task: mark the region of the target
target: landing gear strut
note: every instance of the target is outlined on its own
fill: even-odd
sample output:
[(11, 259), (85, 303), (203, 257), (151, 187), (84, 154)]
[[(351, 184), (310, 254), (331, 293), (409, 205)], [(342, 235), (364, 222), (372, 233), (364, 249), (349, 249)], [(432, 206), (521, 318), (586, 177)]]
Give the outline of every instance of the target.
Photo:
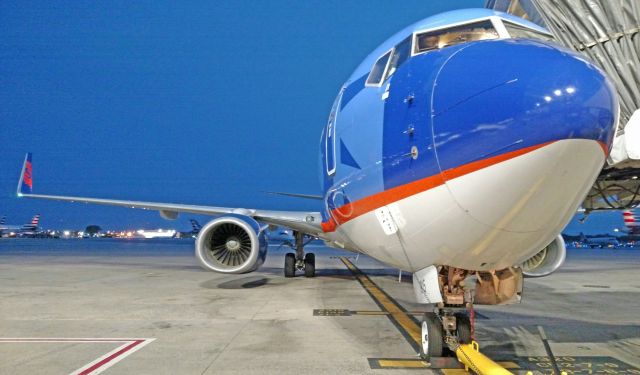
[(470, 293), (465, 293), (464, 280), (468, 275), (468, 271), (449, 267), (442, 267), (438, 273), (438, 280), (444, 301), (438, 304), (433, 312), (428, 312), (424, 314), (421, 326), (421, 339), (420, 356), (424, 359), (443, 356), (445, 348), (453, 349), (461, 344), (469, 344), (472, 340), (472, 326), (470, 316), (472, 309), (472, 299)]
[(294, 277), (296, 270), (303, 271), (306, 278), (307, 277), (315, 277), (315, 255), (311, 253), (304, 254), (304, 246), (312, 240), (310, 238), (305, 244), (305, 234), (295, 230), (294, 234), (295, 240), (295, 244), (294, 248), (296, 252), (295, 253), (287, 253), (285, 257), (284, 274), (286, 278)]

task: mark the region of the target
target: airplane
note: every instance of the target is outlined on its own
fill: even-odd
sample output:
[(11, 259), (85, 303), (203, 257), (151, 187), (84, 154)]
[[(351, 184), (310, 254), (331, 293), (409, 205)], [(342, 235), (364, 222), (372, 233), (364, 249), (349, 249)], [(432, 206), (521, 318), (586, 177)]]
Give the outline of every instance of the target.
[(11, 233), (15, 236), (27, 237), (31, 236), (35, 236), (38, 232), (38, 225), (40, 218), (40, 214), (35, 214), (32, 218), (30, 222), (21, 226), (17, 225), (5, 225), (6, 216), (0, 220), (0, 235), (6, 235)]
[(604, 237), (592, 237), (588, 239), (588, 244), (590, 248), (618, 248), (622, 246), (621, 242), (615, 237), (611, 236)]
[(315, 255), (304, 251), (304, 236), (320, 237), (328, 246), (365, 254), (389, 266), (412, 273), (416, 301), (428, 306), (422, 320), (421, 358), (442, 357), (444, 347), (471, 341), (469, 311), (472, 305), (519, 303), (525, 276), (537, 277), (549, 275), (561, 266), (567, 252), (560, 233), (573, 216), (602, 169), (611, 146), (619, 116), (617, 93), (605, 73), (584, 57), (555, 43), (549, 31), (521, 18), (488, 9), (466, 9), (439, 14), (414, 23), (389, 38), (367, 56), (339, 90), (321, 135), (320, 153), (322, 188), (321, 208), (317, 211), (285, 211), (33, 194), (31, 153), (26, 154), (17, 194), (23, 197), (110, 205), (159, 211), (162, 218), (175, 219), (181, 213), (220, 215), (203, 226), (195, 243), (195, 256), (204, 269), (224, 273), (244, 273), (256, 270), (264, 261), (267, 252), (266, 227), (275, 225), (293, 229), (295, 253), (285, 254), (284, 277), (293, 277), (299, 270), (309, 277), (315, 276)]
[(624, 224), (627, 230), (626, 232), (627, 234), (636, 236), (640, 235), (640, 225), (633, 210), (624, 210), (623, 213)]

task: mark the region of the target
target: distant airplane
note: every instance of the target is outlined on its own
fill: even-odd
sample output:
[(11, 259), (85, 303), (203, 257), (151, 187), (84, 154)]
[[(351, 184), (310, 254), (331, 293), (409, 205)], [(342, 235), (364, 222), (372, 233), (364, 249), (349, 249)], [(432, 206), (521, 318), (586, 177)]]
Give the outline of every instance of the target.
[(173, 238), (176, 236), (177, 232), (174, 230), (164, 230), (160, 229), (156, 230), (142, 230), (142, 229), (135, 232), (137, 237), (140, 237), (148, 239), (159, 238)]
[[(204, 268), (221, 273), (254, 272), (264, 261), (267, 252), (266, 227), (275, 225), (293, 229), (296, 251), (284, 257), (284, 277), (293, 277), (298, 269), (310, 278), (315, 275), (315, 254), (303, 252), (305, 235), (320, 238), (329, 246), (366, 254), (386, 264), (414, 274), (414, 289), (418, 303), (438, 304), (423, 316), (421, 357), (441, 356), (445, 345), (470, 342), (470, 320), (464, 309), (474, 304), (506, 304), (520, 301), (524, 276), (546, 276), (560, 267), (567, 253), (560, 233), (579, 207), (603, 167), (613, 139), (618, 110), (617, 94), (605, 74), (582, 56), (557, 45), (548, 31), (524, 19), (483, 8), (442, 13), (410, 25), (379, 46), (364, 60), (338, 92), (321, 137), (322, 206), (320, 211), (282, 211), (32, 194), (32, 154), (27, 154), (18, 188), (19, 196), (158, 210), (163, 218), (174, 219), (181, 213), (221, 215), (203, 226), (195, 243), (197, 259)], [(475, 276), (475, 293), (466, 292), (471, 284), (464, 281)]]
[(627, 230), (625, 231), (630, 235), (640, 235), (640, 223), (638, 219), (633, 210), (624, 210), (623, 215), (624, 223)]
[(610, 236), (600, 236), (596, 237), (587, 237), (586, 243), (589, 247), (594, 248), (617, 248), (621, 246), (620, 241), (616, 237)]
[(37, 235), (38, 231), (38, 226), (40, 218), (40, 214), (36, 214), (29, 223), (21, 225), (5, 225), (6, 217), (2, 217), (0, 221), (0, 235), (5, 236), (13, 232), (13, 236), (21, 236), (26, 237), (33, 236)]

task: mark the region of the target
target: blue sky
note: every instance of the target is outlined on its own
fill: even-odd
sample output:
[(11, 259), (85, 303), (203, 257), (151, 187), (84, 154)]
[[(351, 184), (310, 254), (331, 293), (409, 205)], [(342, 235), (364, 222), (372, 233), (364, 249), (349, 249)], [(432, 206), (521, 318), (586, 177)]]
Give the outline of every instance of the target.
[[(41, 213), (43, 227), (80, 228), (92, 223), (107, 228), (176, 226), (186, 231), (189, 216), (182, 216), (176, 224), (161, 220), (157, 213), (108, 207), (16, 199), (14, 190), (25, 151), (34, 151), (34, 189), (39, 193), (275, 209), (317, 209), (316, 202), (270, 196), (262, 192), (272, 190), (319, 194), (318, 163), (318, 141), (336, 91), (363, 58), (390, 35), (417, 20), (446, 10), (483, 6), (483, 0), (402, 1), (349, 1), (261, 2), (236, 0), (211, 2), (50, 2), (2, 1), (0, 5), (0, 216), (6, 215), (11, 223), (24, 223), (35, 213)], [(570, 231), (610, 230), (623, 224), (619, 215), (600, 214), (583, 225), (571, 224)]]

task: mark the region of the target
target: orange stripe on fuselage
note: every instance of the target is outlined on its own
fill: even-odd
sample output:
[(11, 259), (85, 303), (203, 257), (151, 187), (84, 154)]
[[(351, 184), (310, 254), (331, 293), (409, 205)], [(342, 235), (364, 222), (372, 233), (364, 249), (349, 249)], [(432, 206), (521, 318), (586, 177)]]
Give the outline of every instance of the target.
[[(333, 216), (327, 221), (322, 223), (322, 229), (326, 232), (332, 232), (340, 225), (383, 206), (431, 189), (444, 184), (445, 182), (500, 163), (528, 153), (548, 145), (557, 141), (552, 141), (524, 148), (473, 162), (457, 167), (446, 170), (439, 174), (427, 177), (404, 185), (398, 186), (364, 198), (332, 210), (331, 215)], [(607, 156), (609, 148), (601, 142), (598, 142)]]

